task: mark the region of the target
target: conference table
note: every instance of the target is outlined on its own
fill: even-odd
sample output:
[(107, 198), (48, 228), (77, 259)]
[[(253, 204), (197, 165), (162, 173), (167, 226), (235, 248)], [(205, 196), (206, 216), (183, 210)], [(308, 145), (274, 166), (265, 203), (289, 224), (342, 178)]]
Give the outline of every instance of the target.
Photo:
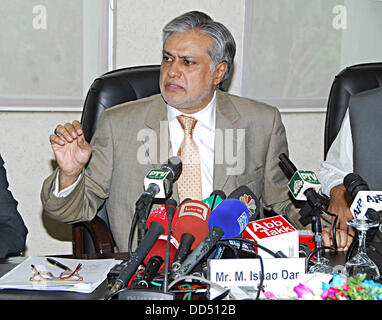
[[(106, 279), (91, 293), (66, 292), (64, 291), (50, 291), (30, 290), (8, 289), (0, 290), (0, 300), (103, 300), (108, 290), (108, 283)], [(113, 258), (119, 260), (123, 260), (129, 257), (128, 253), (111, 253), (109, 254), (92, 254), (70, 255), (48, 255), (51, 257), (57, 257), (79, 259), (109, 259)], [(2, 276), (27, 258), (22, 256), (18, 256), (16, 257), (12, 257), (0, 259), (0, 276)]]
[[(108, 283), (106, 279), (91, 293), (63, 292), (65, 291), (44, 291), (30, 290), (8, 289), (0, 290), (0, 300), (104, 300), (105, 296), (108, 291)], [(92, 254), (70, 255), (56, 255), (56, 257), (79, 259), (107, 259), (112, 258), (120, 260), (128, 259), (128, 253), (111, 253), (109, 254)], [(367, 246), (367, 252), (370, 257), (378, 266), (382, 270), (382, 242), (373, 242)], [(5, 274), (27, 258), (25, 257), (19, 256), (0, 259), (0, 276)], [(323, 252), (323, 256), (327, 258), (332, 266), (344, 265), (346, 258), (346, 252), (340, 251), (329, 251)]]

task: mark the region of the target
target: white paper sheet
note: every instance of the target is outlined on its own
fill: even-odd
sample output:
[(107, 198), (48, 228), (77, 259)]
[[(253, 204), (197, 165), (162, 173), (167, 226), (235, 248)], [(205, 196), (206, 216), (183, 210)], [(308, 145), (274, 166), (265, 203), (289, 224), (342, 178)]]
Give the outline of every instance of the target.
[(45, 271), (52, 272), (53, 275), (58, 276), (63, 270), (46, 262), (47, 257), (28, 257), (28, 258), (0, 278), (0, 289), (13, 289), (36, 290), (72, 291), (74, 292), (91, 293), (105, 280), (110, 269), (116, 264), (120, 263), (120, 260), (110, 259), (78, 259), (58, 258), (54, 257), (53, 259), (67, 266), (73, 271), (80, 262), (82, 266), (78, 273), (83, 277), (83, 281), (79, 282), (59, 281), (52, 281), (34, 282), (28, 281), (33, 274), (31, 267), (32, 263), (40, 271)]

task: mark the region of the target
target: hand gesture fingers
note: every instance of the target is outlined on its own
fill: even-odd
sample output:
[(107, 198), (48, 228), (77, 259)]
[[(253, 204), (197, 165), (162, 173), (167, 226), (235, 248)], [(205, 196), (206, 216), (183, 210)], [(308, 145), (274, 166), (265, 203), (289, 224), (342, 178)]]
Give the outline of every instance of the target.
[(49, 139), (58, 164), (61, 170), (65, 174), (75, 174), (79, 173), (89, 160), (92, 149), (90, 144), (84, 139), (82, 127), (79, 121), (76, 120), (71, 123), (60, 124), (56, 126), (54, 135), (50, 135)]

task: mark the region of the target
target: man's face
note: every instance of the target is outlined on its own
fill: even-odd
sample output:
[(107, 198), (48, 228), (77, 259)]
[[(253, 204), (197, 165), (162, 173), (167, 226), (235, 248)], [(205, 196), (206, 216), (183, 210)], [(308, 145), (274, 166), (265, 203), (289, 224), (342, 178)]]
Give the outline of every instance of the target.
[(168, 104), (180, 110), (185, 113), (194, 113), (204, 108), (209, 103), (213, 96), (217, 84), (221, 81), (220, 74), (217, 70), (211, 71), (211, 60), (208, 51), (213, 45), (213, 41), (210, 36), (196, 31), (189, 31), (185, 33), (173, 33), (167, 40), (164, 47), (161, 67), (160, 88), (163, 97)]

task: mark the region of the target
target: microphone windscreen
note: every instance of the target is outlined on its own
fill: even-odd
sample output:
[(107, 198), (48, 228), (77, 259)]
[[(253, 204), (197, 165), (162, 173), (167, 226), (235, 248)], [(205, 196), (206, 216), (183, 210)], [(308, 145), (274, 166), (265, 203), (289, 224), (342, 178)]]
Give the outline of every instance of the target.
[(240, 235), (247, 225), (249, 221), (249, 211), (247, 206), (241, 201), (237, 199), (232, 199), (228, 198), (220, 203), (211, 213), (208, 220), (208, 227), (211, 229), (217, 226), (221, 228), (224, 232), (223, 240), (224, 239), (236, 237)]
[[(162, 234), (155, 243), (148, 253), (143, 262), (144, 265), (148, 265), (147, 264), (151, 257), (158, 256), (162, 257), (164, 262), (162, 264), (160, 268), (161, 269), (165, 268), (164, 267), (165, 259), (166, 255), (167, 239), (167, 235)], [(179, 244), (175, 237), (171, 236), (170, 237), (170, 266), (174, 260)]]
[[(168, 232), (168, 216), (167, 214), (165, 205), (164, 204), (159, 207), (155, 208), (150, 214), (147, 219), (147, 227), (149, 228), (152, 222), (155, 221), (159, 223), (163, 226), (165, 230), (165, 234), (169, 233)], [(171, 226), (172, 230), (174, 226), (176, 221), (176, 214), (175, 214), (172, 220)]]
[(174, 156), (170, 158), (169, 157), (168, 162), (162, 165), (162, 169), (166, 169), (170, 171), (171, 175), (170, 179), (173, 182), (178, 179), (179, 176), (182, 170), (182, 162), (179, 156)]
[(190, 200), (183, 203), (178, 209), (176, 215), (176, 221), (172, 229), (173, 231), (172, 233), (179, 243), (181, 238), (184, 233), (191, 233), (195, 238), (195, 239), (191, 247), (191, 251), (200, 243), (209, 232), (208, 223), (208, 219), (211, 211), (207, 205), (201, 201), (197, 200)]
[(258, 218), (259, 214), (260, 203), (258, 199), (252, 191), (246, 186), (240, 186), (229, 194), (228, 198), (238, 199), (239, 200), (243, 202), (248, 208), (250, 217), (249, 220), (252, 221), (256, 220)]
[(355, 173), (350, 173), (344, 177), (343, 183), (347, 191), (353, 198), (356, 197), (357, 193), (362, 190), (363, 191), (369, 191), (370, 189), (368, 185), (364, 180), (362, 177)]

